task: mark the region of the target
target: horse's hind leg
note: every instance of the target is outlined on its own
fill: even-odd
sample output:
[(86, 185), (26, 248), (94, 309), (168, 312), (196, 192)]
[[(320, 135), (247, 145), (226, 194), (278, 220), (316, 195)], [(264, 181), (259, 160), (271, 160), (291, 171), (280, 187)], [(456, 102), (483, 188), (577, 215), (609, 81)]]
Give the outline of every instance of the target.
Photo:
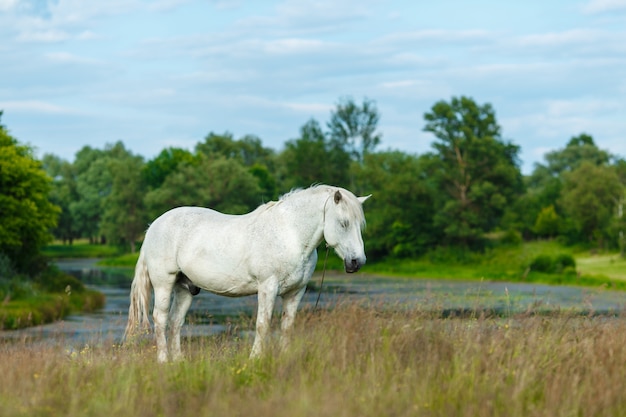
[(180, 332), (184, 323), (185, 317), (192, 301), (193, 296), (188, 288), (177, 283), (174, 287), (174, 295), (172, 307), (171, 306), (169, 317), (169, 330), (170, 334), (169, 341), (170, 353), (173, 360), (178, 360), (182, 359), (182, 355), (180, 341)]
[(157, 348), (157, 358), (160, 363), (167, 362), (168, 356), (166, 338), (166, 332), (172, 288), (171, 286), (162, 286), (154, 287), (154, 293), (155, 297), (153, 315)]

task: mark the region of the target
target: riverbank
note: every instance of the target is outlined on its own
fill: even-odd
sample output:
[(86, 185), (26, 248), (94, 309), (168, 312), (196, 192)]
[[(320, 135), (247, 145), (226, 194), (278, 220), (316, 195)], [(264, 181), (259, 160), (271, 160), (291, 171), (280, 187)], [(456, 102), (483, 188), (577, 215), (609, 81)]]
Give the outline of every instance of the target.
[(62, 319), (70, 314), (80, 312), (91, 312), (103, 307), (106, 299), (102, 293), (88, 288), (78, 279), (53, 266), (32, 281), (18, 276), (8, 281), (4, 280), (0, 288), (0, 330), (14, 330), (53, 322)]
[[(418, 279), (366, 273), (347, 274), (342, 271), (328, 270), (320, 293), (321, 271), (317, 271), (313, 277), (299, 307), (299, 311), (311, 311), (319, 304), (319, 310), (330, 310), (347, 302), (393, 311), (421, 311), (437, 317), (474, 317), (511, 318), (530, 315), (550, 318), (565, 312), (582, 317), (619, 317), (624, 310), (624, 297), (622, 292), (597, 288), (529, 283), (517, 283), (482, 280), (436, 279)], [(129, 288), (133, 273), (133, 268), (112, 268), (97, 266), (98, 259), (68, 259), (57, 262), (58, 266), (90, 287), (106, 295), (105, 307), (94, 312), (70, 314), (62, 320), (18, 330), (0, 332), (0, 339), (48, 344), (58, 342), (66, 346), (78, 347), (86, 343), (92, 346), (122, 342), (129, 305)], [(232, 298), (201, 291), (193, 300), (182, 333), (184, 337), (202, 337), (228, 333), (234, 337), (246, 337), (253, 327), (243, 327), (237, 323), (244, 319), (249, 325), (255, 322), (257, 296)], [(280, 310), (280, 299), (276, 308)]]

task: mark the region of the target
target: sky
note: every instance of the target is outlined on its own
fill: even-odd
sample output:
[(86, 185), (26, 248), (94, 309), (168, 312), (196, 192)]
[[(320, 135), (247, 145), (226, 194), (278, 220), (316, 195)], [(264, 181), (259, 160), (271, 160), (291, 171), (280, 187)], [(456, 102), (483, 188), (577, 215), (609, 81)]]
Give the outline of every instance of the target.
[(520, 146), (521, 171), (528, 175), (547, 152), (562, 149), (573, 135), (591, 134), (599, 147), (626, 158), (626, 0), (427, 1), (363, 0), (326, 1), (136, 0), (0, 0), (0, 110), (4, 111), (0, 121), (17, 140), (33, 147), (38, 158), (49, 152), (71, 162), (83, 146), (101, 149), (120, 140), (130, 151), (149, 160), (171, 145), (191, 150), (211, 132), (229, 132), (237, 139), (249, 134), (258, 136), (265, 146), (280, 151), (286, 141), (298, 138), (300, 128), (313, 117), (325, 126), (340, 99), (351, 98), (359, 105), (365, 98), (375, 101), (380, 114), (381, 150), (398, 150), (413, 154), (429, 152), (436, 137), (424, 130), (424, 115), (436, 102), (466, 95), (481, 105), (491, 103), (505, 140)]

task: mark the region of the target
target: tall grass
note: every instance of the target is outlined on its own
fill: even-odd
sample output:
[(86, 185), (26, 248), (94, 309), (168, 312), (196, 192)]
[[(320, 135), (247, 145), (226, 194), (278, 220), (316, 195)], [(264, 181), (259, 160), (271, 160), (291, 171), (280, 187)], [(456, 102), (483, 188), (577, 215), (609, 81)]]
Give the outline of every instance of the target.
[[(154, 416), (412, 416), (603, 416), (626, 415), (626, 399), (623, 394), (623, 384), (626, 378), (626, 321), (621, 316), (601, 319), (560, 314), (553, 317), (521, 316), (499, 319), (479, 316), (473, 319), (443, 318), (436, 313), (413, 310), (390, 311), (374, 306), (346, 304), (324, 312), (303, 311), (297, 318), (290, 349), (279, 355), (274, 345), (271, 353), (256, 362), (247, 360), (251, 341), (236, 334), (186, 339), (183, 348), (187, 356), (185, 362), (157, 365), (152, 343), (121, 347), (108, 342), (68, 351), (63, 345), (4, 342), (0, 346), (0, 408), (3, 416), (109, 416), (113, 415)], [(249, 321), (241, 321), (242, 329), (250, 325)]]

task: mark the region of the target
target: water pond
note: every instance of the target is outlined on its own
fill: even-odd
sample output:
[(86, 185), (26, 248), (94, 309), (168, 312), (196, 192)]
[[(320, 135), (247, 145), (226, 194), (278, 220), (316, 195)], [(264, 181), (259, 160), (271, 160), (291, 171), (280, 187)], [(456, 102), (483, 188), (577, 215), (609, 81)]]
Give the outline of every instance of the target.
[[(603, 316), (621, 314), (626, 304), (626, 293), (566, 286), (554, 286), (526, 283), (480, 282), (464, 282), (456, 280), (395, 278), (365, 274), (350, 275), (331, 271), (326, 276), (319, 303), (321, 309), (342, 302), (374, 303), (382, 308), (396, 309), (415, 308), (432, 311), (445, 316), (464, 316), (484, 313), (505, 316), (526, 312), (543, 314), (563, 310)], [(56, 341), (69, 344), (94, 343), (117, 343), (121, 340), (126, 322), (129, 303), (129, 291), (132, 269), (114, 269), (97, 267), (94, 259), (58, 261), (58, 267), (76, 276), (89, 286), (105, 294), (106, 302), (104, 309), (93, 313), (69, 316), (64, 320), (50, 324), (21, 330), (0, 332), (0, 339), (8, 339), (38, 342)], [(226, 331), (240, 316), (252, 316), (256, 308), (256, 297), (229, 298), (202, 291), (194, 299), (183, 335), (210, 335)], [(314, 307), (319, 294), (320, 275), (316, 273), (300, 307)]]

